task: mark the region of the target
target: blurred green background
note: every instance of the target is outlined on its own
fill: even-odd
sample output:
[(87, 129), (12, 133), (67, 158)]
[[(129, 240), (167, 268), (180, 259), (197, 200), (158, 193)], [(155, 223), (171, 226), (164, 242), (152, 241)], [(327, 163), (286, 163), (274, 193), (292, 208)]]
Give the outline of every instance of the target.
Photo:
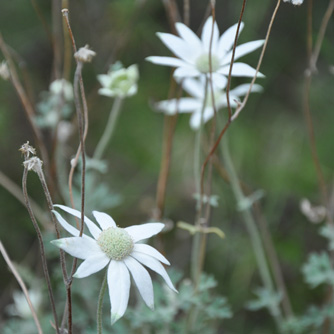
[[(300, 269), (309, 252), (325, 249), (326, 241), (318, 235), (318, 226), (308, 222), (299, 209), (300, 200), (305, 197), (315, 204), (321, 203), (314, 166), (312, 161), (303, 111), (304, 72), (307, 66), (306, 49), (306, 28), (307, 6), (295, 7), (287, 3), (282, 3), (275, 21), (261, 70), (266, 77), (257, 81), (264, 87), (263, 93), (251, 96), (248, 105), (229, 130), (230, 150), (240, 178), (252, 191), (263, 189), (266, 193), (260, 204), (276, 247), (294, 310), (298, 314), (305, 311), (305, 304), (321, 304), (324, 297), (324, 289), (310, 290), (304, 282)], [(87, 154), (91, 155), (103, 130), (113, 101), (97, 94), (98, 84), (96, 75), (105, 73), (113, 62), (121, 60), (126, 67), (135, 63), (139, 65), (140, 77), (138, 94), (126, 100), (115, 133), (106, 153), (108, 173), (99, 180), (108, 184), (112, 192), (121, 195), (121, 203), (108, 212), (121, 225), (139, 224), (150, 219), (154, 207), (162, 148), (163, 115), (155, 112), (150, 106), (151, 102), (167, 99), (170, 80), (170, 69), (146, 62), (145, 57), (152, 55), (170, 56), (169, 52), (156, 36), (156, 32), (170, 32), (170, 27), (162, 1), (150, 0), (145, 1), (123, 0), (77, 1), (71, 0), (69, 6), (71, 25), (78, 47), (88, 44), (97, 54), (93, 62), (84, 66), (83, 75), (88, 100), (90, 128), (86, 143)], [(219, 227), (227, 234), (224, 242), (215, 236), (209, 237), (205, 267), (206, 272), (214, 275), (219, 283), (218, 292), (227, 296), (234, 312), (234, 318), (225, 321), (223, 327), (232, 333), (267, 333), (274, 325), (267, 311), (252, 312), (245, 310), (244, 303), (253, 297), (252, 291), (259, 285), (258, 272), (247, 233), (228, 184), (214, 170), (213, 179), (213, 193), (219, 195), (219, 207), (213, 210), (211, 224)], [(53, 55), (51, 44), (33, 5), (35, 3), (51, 31), (55, 19), (61, 20), (61, 14), (52, 16), (52, 6), (57, 6), (57, 1), (25, 1), (13, 0), (0, 3), (0, 30), (5, 40), (23, 59), (31, 80), (31, 95), (35, 105), (54, 78), (52, 73)], [(311, 93), (311, 107), (319, 158), (328, 188), (332, 187), (334, 159), (333, 150), (333, 100), (334, 78), (328, 68), (333, 65), (334, 45), (334, 23), (331, 17), (318, 62), (318, 72), (313, 79)], [(194, 132), (189, 128), (189, 115), (180, 115), (178, 119), (175, 134), (170, 176), (167, 190), (164, 216), (174, 222), (181, 220), (191, 223), (195, 218), (194, 184), (192, 167)], [(0, 171), (20, 186), (23, 168), (19, 147), (28, 140), (34, 145), (33, 134), (24, 114), (22, 106), (10, 82), (0, 79)], [(0, 237), (12, 259), (17, 263), (36, 268), (35, 273), (42, 277), (36, 237), (26, 209), (0, 185)], [(264, 38), (276, 2), (268, 0), (255, 0), (247, 3), (244, 19), (245, 27), (238, 43)], [(188, 275), (191, 236), (175, 227), (163, 236), (164, 251), (173, 266)], [(242, 1), (217, 1), (216, 17), (221, 33), (237, 21)], [(11, 292), (19, 288), (1, 257), (0, 293), (0, 322), (6, 319), (5, 307), (11, 302)], [(191, 1), (191, 28), (196, 32), (202, 21), (207, 1)], [(42, 207), (46, 206), (41, 188), (35, 175), (31, 175), (28, 182), (30, 195)], [(327, 6), (327, 1), (317, 1), (313, 10), (314, 38)], [(79, 142), (76, 132), (71, 138), (66, 154), (69, 162)], [(260, 52), (256, 51), (245, 58), (246, 62), (255, 67)], [(232, 79), (232, 85), (247, 82), (246, 79)], [(48, 132), (44, 130), (47, 146), (51, 148)], [(71, 79), (75, 72), (72, 62)], [(182, 9), (182, 0), (177, 3)]]

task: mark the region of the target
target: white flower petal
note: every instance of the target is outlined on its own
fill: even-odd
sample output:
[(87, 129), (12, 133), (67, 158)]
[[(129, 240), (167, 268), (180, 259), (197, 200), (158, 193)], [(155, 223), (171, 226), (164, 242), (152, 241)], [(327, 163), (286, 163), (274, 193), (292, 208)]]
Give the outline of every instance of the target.
[[(199, 111), (197, 112), (192, 114), (191, 118), (190, 119), (190, 125), (193, 130), (197, 130), (200, 128), (201, 118), (201, 111)], [(203, 124), (204, 124), (213, 117), (214, 113), (214, 111), (212, 107), (206, 107), (203, 114)]]
[[(96, 240), (101, 232), (101, 231), (97, 226), (97, 225), (90, 220), (90, 219), (85, 216), (84, 217), (84, 221), (93, 237), (94, 237)], [(54, 205), (54, 207), (58, 207), (68, 213), (80, 219), (81, 219), (81, 212), (79, 211), (63, 205)]]
[(187, 63), (177, 58), (169, 57), (151, 56), (149, 57), (147, 57), (146, 60), (151, 62), (155, 64), (161, 65), (174, 67), (178, 67), (187, 65)]
[(97, 75), (97, 78), (101, 85), (105, 87), (108, 87), (109, 86), (111, 82), (110, 77), (109, 75), (101, 74), (102, 75)]
[(145, 223), (147, 224), (137, 225), (131, 226), (124, 229), (131, 235), (129, 236), (131, 236), (134, 243), (141, 240), (147, 239), (154, 235), (159, 233), (164, 227), (164, 223)]
[(96, 220), (99, 224), (103, 231), (111, 227), (116, 227), (116, 224), (112, 217), (105, 213), (96, 211), (94, 211), (92, 212)]
[(111, 260), (110, 264), (109, 264), (107, 277), (109, 294), (111, 306), (111, 324), (115, 323), (117, 320), (123, 316), (126, 310), (128, 304), (130, 287), (130, 277), (128, 269), (122, 261), (117, 261)]
[(66, 221), (57, 211), (53, 210), (52, 211), (54, 215), (55, 215), (57, 220), (61, 225), (64, 229), (74, 236), (78, 236), (80, 235), (80, 231), (68, 223)]
[[(225, 89), (226, 86), (228, 81), (226, 77), (218, 73), (212, 73), (212, 75), (214, 90), (216, 89), (216, 88), (221, 90)], [(209, 88), (210, 90), (210, 85)]]
[(112, 90), (108, 88), (102, 88), (98, 89), (98, 94), (102, 95), (104, 96), (113, 97), (115, 96), (115, 92)]
[(157, 273), (162, 276), (169, 288), (176, 292), (177, 292), (166, 271), (159, 261), (152, 257), (148, 255), (140, 253), (134, 252), (130, 255), (133, 257), (138, 261), (144, 265)]
[(184, 66), (177, 68), (174, 72), (173, 76), (175, 77), (173, 78), (179, 79), (187, 77), (195, 77), (200, 75), (203, 74), (196, 69), (196, 68), (189, 66)]
[(182, 113), (192, 112), (195, 109), (199, 108), (201, 105), (200, 101), (197, 100), (193, 98), (182, 98), (178, 99), (174, 99), (162, 101), (159, 102), (154, 105), (155, 107), (158, 111), (162, 111), (169, 115), (173, 115), (177, 113), (177, 112)]
[(202, 75), (200, 79), (188, 78), (184, 79), (182, 86), (185, 91), (192, 96), (197, 97), (195, 98), (203, 99), (204, 95), (205, 81), (205, 77)]
[(152, 309), (154, 308), (153, 287), (152, 281), (150, 276), (146, 269), (138, 262), (132, 257), (129, 256), (123, 260), (125, 264), (129, 270), (134, 280), (139, 292), (147, 306)]
[[(233, 65), (232, 72), (232, 76), (243, 77), (254, 77), (256, 70), (247, 64), (243, 63), (234, 63)], [(229, 73), (230, 64), (221, 68), (218, 72), (224, 75), (228, 75)], [(264, 77), (264, 75), (263, 74), (259, 72), (257, 75), (257, 77)]]
[(81, 259), (86, 259), (93, 254), (98, 254), (102, 253), (102, 252), (96, 241), (92, 238), (87, 236), (85, 237), (77, 237), (63, 238), (51, 241), (51, 243), (62, 249), (74, 257)]
[[(232, 95), (238, 96), (242, 96), (246, 95), (249, 89), (250, 85), (251, 84), (242, 84), (231, 90), (230, 93)], [(263, 90), (262, 86), (258, 85), (259, 84), (254, 84), (252, 88), (251, 92), (260, 92)]]
[[(203, 27), (201, 38), (203, 45), (205, 51), (209, 53), (211, 36), (212, 36), (212, 47), (211, 51), (215, 55), (218, 44), (219, 36), (219, 30), (216, 21), (213, 22), (213, 19), (211, 15), (206, 21)], [(212, 27), (213, 29), (213, 37), (212, 34)]]
[[(238, 24), (235, 24), (225, 31), (221, 37), (220, 38), (218, 45), (218, 55), (221, 57), (226, 54), (226, 52), (230, 50), (234, 44), (234, 42), (236, 34)], [(241, 22), (239, 33), (240, 34), (243, 29), (245, 23)]]
[(165, 45), (178, 57), (190, 63), (193, 63), (195, 58), (192, 52), (188, 52), (191, 47), (186, 41), (174, 35), (167, 33), (157, 33), (158, 36)]
[(165, 264), (170, 265), (169, 261), (158, 251), (154, 248), (148, 245), (144, 244), (135, 244), (133, 250), (133, 252), (137, 252), (145, 254), (155, 258)]
[(197, 35), (189, 28), (184, 24), (179, 22), (175, 24), (177, 32), (179, 33), (180, 37), (184, 39), (191, 47), (191, 51), (196, 58), (201, 52), (202, 46), (202, 45), (201, 41)]
[[(246, 43), (242, 44), (236, 47), (234, 60), (236, 60), (247, 54), (252, 52), (260, 47), (264, 44), (264, 40), (255, 40), (257, 41), (253, 41)], [(232, 55), (232, 51), (230, 51), (223, 57), (221, 61), (221, 65), (225, 65), (230, 63), (231, 61)]]
[(102, 252), (99, 254), (91, 256), (84, 261), (78, 268), (76, 272), (73, 276), (77, 278), (83, 278), (95, 273), (101, 270), (106, 266), (107, 266), (110, 260), (105, 253)]

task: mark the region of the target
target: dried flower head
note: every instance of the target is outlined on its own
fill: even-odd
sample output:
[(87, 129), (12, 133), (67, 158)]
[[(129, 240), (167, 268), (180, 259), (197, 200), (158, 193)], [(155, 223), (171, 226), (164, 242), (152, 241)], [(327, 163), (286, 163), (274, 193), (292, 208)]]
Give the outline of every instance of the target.
[(322, 206), (312, 206), (309, 200), (305, 198), (301, 200), (300, 204), (300, 208), (301, 212), (305, 215), (310, 222), (315, 223), (319, 223), (323, 221), (326, 217), (327, 213), (326, 212), (326, 208)]
[(94, 51), (90, 50), (88, 45), (84, 45), (86, 46), (80, 48), (74, 55), (75, 59), (76, 59), (79, 61), (84, 63), (91, 62), (94, 56), (95, 58), (96, 54)]
[(23, 144), (19, 150), (25, 157), (26, 159), (29, 158), (30, 154), (35, 155), (36, 153), (36, 151), (34, 147), (30, 146), (29, 141), (27, 141), (27, 142)]
[(293, 4), (293, 5), (297, 5), (298, 6), (302, 4), (304, 0), (283, 0), (283, 2), (289, 2)]

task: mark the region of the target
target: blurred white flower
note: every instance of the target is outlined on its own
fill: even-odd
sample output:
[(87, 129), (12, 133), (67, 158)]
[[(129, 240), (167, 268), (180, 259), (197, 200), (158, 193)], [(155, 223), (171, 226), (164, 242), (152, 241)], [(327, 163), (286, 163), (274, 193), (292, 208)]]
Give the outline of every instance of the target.
[(73, 99), (73, 89), (72, 84), (68, 81), (64, 79), (59, 79), (54, 81), (50, 84), (49, 89), (50, 93), (54, 95), (61, 96), (67, 101), (72, 101)]
[[(170, 115), (177, 113), (191, 113), (190, 124), (191, 128), (195, 130), (199, 129), (201, 121), (201, 111), (202, 111), (205, 94), (205, 78), (202, 77), (198, 79), (190, 78), (183, 80), (182, 86), (184, 89), (191, 97), (187, 97), (162, 101), (155, 104), (156, 109)], [(225, 89), (227, 82), (227, 78), (223, 77), (220, 88), (214, 83), (213, 85), (215, 104), (217, 111), (222, 108), (227, 106), (226, 92)], [(250, 84), (242, 84), (231, 90), (230, 91), (230, 103), (231, 107), (236, 107), (240, 96), (244, 95), (249, 91)], [(206, 103), (203, 114), (203, 124), (209, 120), (214, 116), (214, 109), (212, 104), (211, 91), (210, 85), (208, 83), (207, 92)], [(259, 85), (255, 84), (252, 88), (252, 92), (260, 92), (263, 88)]]
[[(205, 23), (202, 32), (200, 40), (195, 33), (182, 23), (176, 23), (176, 29), (180, 37), (166, 33), (156, 33), (162, 41), (178, 58), (153, 56), (145, 58), (150, 62), (161, 65), (169, 66), (177, 68), (174, 73), (174, 78), (197, 77), (201, 75), (210, 73), (210, 61), (209, 57), (210, 53), (210, 42), (213, 26), (213, 34), (211, 52), (211, 67), (213, 79), (218, 86), (222, 83), (221, 76), (228, 76), (232, 54), (232, 50), (237, 29), (237, 24), (232, 26), (219, 37), (219, 30), (216, 22), (212, 21), (212, 17), (209, 17)], [(257, 40), (251, 42), (245, 43), (236, 47), (234, 61), (262, 46), (265, 40)], [(237, 76), (254, 77), (256, 70), (245, 63), (237, 62), (233, 64), (232, 76)], [(245, 24), (241, 23), (239, 33), (243, 28)], [(260, 73), (257, 73), (259, 77), (264, 76)]]
[(302, 4), (304, 0), (283, 0), (283, 2), (289, 2), (293, 4), (294, 5), (301, 5)]
[[(164, 224), (160, 223), (150, 223), (124, 228), (119, 228), (110, 216), (101, 212), (93, 211), (93, 215), (100, 226), (100, 228), (86, 216), (84, 221), (93, 238), (84, 234), (79, 238), (79, 231), (64, 220), (58, 212), (53, 211), (58, 221), (73, 237), (60, 239), (52, 241), (53, 244), (62, 249), (73, 256), (84, 260), (77, 270), (74, 276), (78, 278), (86, 277), (99, 271), (107, 266), (107, 278), (111, 307), (111, 322), (112, 324), (124, 315), (128, 304), (130, 287), (130, 272), (140, 293), (147, 306), (153, 308), (154, 304), (153, 287), (151, 278), (148, 272), (143, 265), (147, 267), (161, 275), (167, 284), (172, 290), (176, 291), (166, 271), (160, 262), (169, 265), (168, 260), (155, 249), (148, 245), (137, 242), (149, 238), (163, 230)], [(60, 205), (55, 206), (80, 219), (82, 214), (78, 211), (68, 207)]]
[(111, 97), (117, 97), (124, 98), (133, 95), (137, 93), (137, 84), (139, 77), (139, 73), (137, 64), (132, 65), (127, 68), (123, 68), (119, 62), (111, 66), (111, 67), (107, 75), (102, 74), (97, 76), (98, 79), (103, 88), (98, 89), (99, 94)]
[(305, 198), (301, 200), (300, 204), (300, 208), (301, 212), (305, 215), (310, 222), (315, 223), (319, 223), (323, 221), (326, 217), (327, 213), (325, 207), (321, 206), (312, 206), (309, 200)]
[[(9, 305), (7, 308), (8, 313), (11, 315), (15, 316), (19, 316), (22, 318), (27, 319), (32, 317), (31, 309), (30, 308), (25, 296), (23, 292), (19, 291), (14, 291), (13, 294), (14, 304)], [(41, 308), (42, 300), (42, 295), (41, 291), (37, 290), (30, 290), (28, 291), (30, 299), (35, 311), (38, 313)]]
[(0, 64), (0, 77), (4, 80), (8, 80), (10, 77), (10, 72), (7, 64), (6, 61), (2, 61)]

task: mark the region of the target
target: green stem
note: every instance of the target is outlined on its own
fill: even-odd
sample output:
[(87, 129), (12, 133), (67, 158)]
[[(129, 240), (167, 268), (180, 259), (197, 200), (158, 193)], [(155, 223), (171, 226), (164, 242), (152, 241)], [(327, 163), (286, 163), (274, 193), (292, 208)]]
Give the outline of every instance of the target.
[(108, 122), (101, 138), (96, 148), (94, 153), (93, 158), (98, 160), (101, 159), (108, 143), (114, 131), (121, 108), (123, 100), (121, 97), (117, 97), (114, 102), (113, 105), (112, 109), (109, 116)]
[[(207, 98), (207, 94), (208, 80), (206, 79), (203, 103), (201, 111), (201, 115), (200, 126), (196, 133), (195, 141), (194, 160), (194, 173), (196, 192), (197, 198), (196, 205), (196, 209), (197, 213), (195, 223), (196, 226), (200, 225), (200, 213), (202, 204), (201, 191), (201, 142), (203, 126), (203, 116), (206, 104)], [(202, 234), (198, 232), (194, 234), (192, 249), (191, 258), (191, 266), (192, 278), (196, 287), (199, 280), (200, 272), (200, 249)]]
[[(245, 222), (247, 230), (248, 230), (258, 266), (261, 278), (266, 289), (272, 293), (275, 293), (275, 288), (271, 276), (262, 242), (261, 238), (254, 219), (252, 214), (250, 208), (244, 208), (241, 212), (243, 218)], [(225, 137), (222, 144), (222, 151), (225, 164), (228, 174), (233, 193), (236, 199), (237, 203), (241, 203), (245, 201), (246, 197), (245, 197), (241, 188), (239, 180), (234, 166), (230, 154), (228, 144), (227, 136), (225, 133)], [(269, 306), (270, 311), (274, 318), (278, 328), (280, 328), (282, 321), (282, 316), (280, 308), (275, 306)]]
[(107, 285), (107, 271), (106, 271), (102, 285), (100, 291), (98, 300), (97, 313), (97, 334), (102, 334), (102, 312), (103, 300)]

